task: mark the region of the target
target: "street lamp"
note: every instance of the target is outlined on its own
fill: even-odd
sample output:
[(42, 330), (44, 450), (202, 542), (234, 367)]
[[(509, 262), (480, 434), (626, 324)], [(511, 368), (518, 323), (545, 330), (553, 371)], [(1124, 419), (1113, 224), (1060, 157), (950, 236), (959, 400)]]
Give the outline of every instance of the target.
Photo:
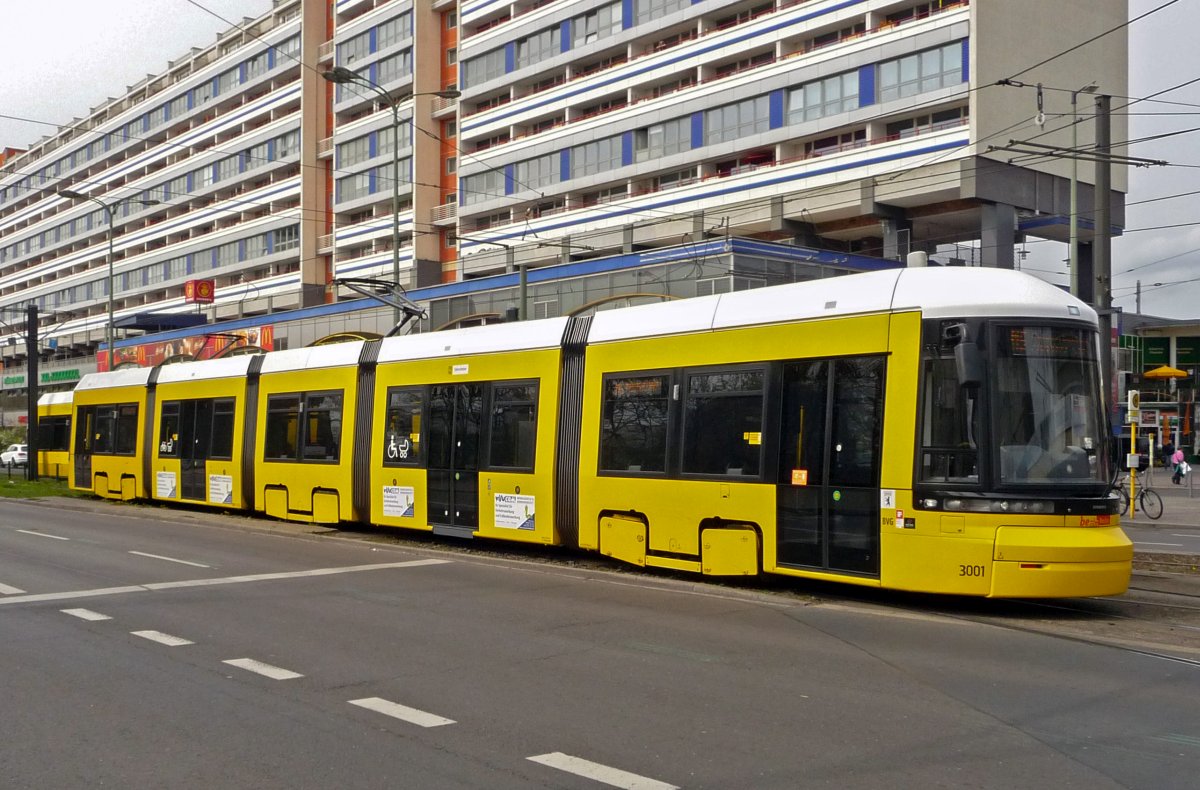
[(158, 205), (161, 201), (151, 199), (125, 198), (110, 202), (72, 190), (60, 189), (57, 194), (67, 198), (88, 200), (96, 203), (104, 209), (108, 221), (107, 243), (108, 247), (107, 258), (108, 303), (107, 308), (106, 343), (110, 370), (114, 368), (114, 285), (114, 212), (123, 203), (137, 203), (144, 206)]
[(1094, 93), (1098, 88), (1098, 83), (1094, 81), (1071, 93), (1072, 129), (1072, 146), (1070, 193), (1070, 229), (1069, 258), (1071, 273), (1071, 293), (1079, 298), (1081, 285), (1079, 272), (1078, 249), (1079, 244), (1078, 231), (1078, 173), (1077, 132), (1078, 123), (1076, 106), (1077, 102), (1077, 96), (1081, 93)]
[[(399, 287), (400, 280), (399, 249), (399, 192), (400, 174), (399, 169), (400, 129), (400, 119), (399, 110), (401, 102), (416, 96), (435, 96), (446, 99), (456, 99), (461, 95), (459, 91), (452, 89), (423, 93), (411, 93), (395, 97), (377, 83), (343, 66), (337, 66), (322, 73), (323, 78), (335, 84), (357, 84), (369, 88), (379, 95), (392, 110), (393, 149), (392, 166), (392, 271), (395, 287)], [(402, 321), (402, 309), (398, 306), (394, 306), (394, 320), (397, 325)]]

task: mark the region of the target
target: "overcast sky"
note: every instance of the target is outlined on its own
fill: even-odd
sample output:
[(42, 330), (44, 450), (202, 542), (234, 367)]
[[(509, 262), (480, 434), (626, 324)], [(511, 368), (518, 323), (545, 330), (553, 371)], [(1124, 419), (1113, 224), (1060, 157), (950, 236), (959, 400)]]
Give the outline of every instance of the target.
[[(192, 46), (209, 44), (229, 25), (187, 0), (41, 0), (5, 4), (5, 40), (0, 49), (0, 114), (63, 125), (152, 72), (157, 75)], [(1143, 282), (1142, 312), (1171, 317), (1200, 319), (1200, 201), (1200, 194), (1161, 201), (1155, 199), (1200, 190), (1200, 132), (1182, 134), (1130, 147), (1130, 155), (1168, 160), (1171, 167), (1134, 170), (1130, 176), (1126, 236), (1113, 242), (1115, 304), (1131, 312), (1134, 308), (1133, 289), (1138, 278)], [(1193, 79), (1200, 80), (1200, 48), (1195, 31), (1200, 30), (1200, 0), (1182, 0), (1130, 26), (1130, 95), (1141, 98)], [(1200, 127), (1200, 86), (1199, 82), (1156, 98), (1182, 104), (1142, 102), (1127, 111), (1141, 113), (1130, 117), (1132, 139)], [(1066, 246), (1055, 242), (1028, 243), (1024, 269), (1059, 284), (1067, 282)], [(55, 127), (0, 117), (0, 145), (23, 147), (51, 131)], [(202, 6), (231, 21), (258, 16), (270, 8), (270, 0), (196, 0)], [(1164, 4), (1168, 0), (1129, 0), (1131, 18)], [(1199, 223), (1171, 229), (1137, 230), (1182, 223)]]

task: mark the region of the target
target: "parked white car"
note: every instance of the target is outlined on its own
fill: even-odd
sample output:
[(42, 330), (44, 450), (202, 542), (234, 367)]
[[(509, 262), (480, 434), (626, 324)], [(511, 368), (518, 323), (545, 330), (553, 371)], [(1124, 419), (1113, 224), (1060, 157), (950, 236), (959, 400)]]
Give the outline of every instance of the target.
[(25, 444), (13, 444), (0, 454), (0, 463), (4, 466), (26, 466), (28, 458), (28, 446)]

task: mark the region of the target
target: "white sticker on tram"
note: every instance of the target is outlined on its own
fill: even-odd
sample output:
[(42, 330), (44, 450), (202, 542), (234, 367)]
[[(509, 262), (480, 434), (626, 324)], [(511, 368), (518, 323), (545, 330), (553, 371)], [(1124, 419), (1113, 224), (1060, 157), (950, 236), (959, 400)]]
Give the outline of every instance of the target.
[(283, 680), (301, 678), (302, 674), (254, 660), (249, 658), (226, 660), (222, 662), (237, 667), (277, 680)]
[(677, 790), (677, 786), (562, 753), (558, 752), (536, 756), (532, 756), (527, 759), (559, 770), (626, 790)]
[(426, 728), (455, 724), (454, 720), (446, 718), (377, 697), (349, 700), (350, 704), (380, 713), (384, 715)]
[(190, 645), (195, 643), (192, 641), (153, 630), (144, 630), (129, 632), (133, 635), (138, 636), (157, 643), (172, 647)]

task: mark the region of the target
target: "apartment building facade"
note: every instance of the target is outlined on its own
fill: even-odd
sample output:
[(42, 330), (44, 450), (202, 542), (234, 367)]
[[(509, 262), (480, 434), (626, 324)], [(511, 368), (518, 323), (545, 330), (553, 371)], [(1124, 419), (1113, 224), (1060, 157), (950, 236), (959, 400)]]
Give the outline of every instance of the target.
[[(1068, 88), (1098, 82), (1107, 94), (1126, 94), (1126, 50), (1122, 34), (1072, 53), (1070, 47), (1125, 21), (1122, 0), (1062, 0), (1054, 6), (1072, 25), (1033, 24), (1046, 10), (1033, 0), (474, 0), (276, 0), (270, 10), (194, 50), (22, 152), (8, 152), (0, 164), (0, 342), (6, 368), (22, 363), (11, 311), (36, 304), (55, 358), (71, 361), (94, 355), (105, 339), (110, 295), (117, 325), (152, 330), (199, 310), (207, 321), (269, 315), (355, 296), (336, 285), (340, 278), (392, 279), (394, 266), (407, 289), (731, 236), (788, 243), (853, 255), (893, 258), (961, 243), (977, 265), (1011, 266), (1023, 237), (1067, 238), (1070, 162), (1052, 158), (1019, 161), (989, 147), (1019, 136), (1064, 146), (1070, 139)], [(188, 281), (214, 280), (216, 302), (200, 309), (185, 300)], [(1122, 224), (1124, 178), (1113, 179), (1114, 223)], [(386, 330), (391, 311), (365, 311), (365, 328)], [(322, 75), (336, 67), (356, 73), (356, 82), (335, 84)], [(1091, 206), (1091, 168), (1082, 168), (1081, 206)], [(1079, 146), (1091, 143), (1092, 124), (1075, 125)], [(1124, 121), (1117, 118), (1112, 139), (1124, 140)], [(1019, 87), (993, 84), (1014, 74)]]

